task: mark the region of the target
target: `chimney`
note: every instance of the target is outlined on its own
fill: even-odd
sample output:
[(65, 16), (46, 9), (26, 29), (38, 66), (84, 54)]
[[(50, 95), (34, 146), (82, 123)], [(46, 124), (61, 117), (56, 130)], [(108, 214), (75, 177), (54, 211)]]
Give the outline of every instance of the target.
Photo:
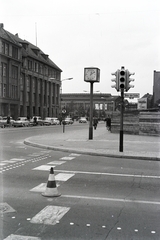
[(4, 24), (2, 23), (0, 23), (0, 28), (4, 28)]

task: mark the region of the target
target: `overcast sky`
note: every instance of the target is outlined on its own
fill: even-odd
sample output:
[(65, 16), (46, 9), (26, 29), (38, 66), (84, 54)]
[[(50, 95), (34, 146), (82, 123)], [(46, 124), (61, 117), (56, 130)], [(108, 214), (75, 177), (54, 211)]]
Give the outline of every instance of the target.
[(27, 40), (36, 45), (37, 38), (37, 45), (44, 53), (49, 54), (50, 59), (62, 69), (62, 79), (73, 77), (73, 81), (63, 81), (62, 87), (64, 93), (72, 93), (77, 92), (90, 91), (90, 84), (84, 81), (84, 68), (92, 66), (100, 68), (100, 83), (94, 83), (94, 91), (99, 91), (102, 93), (111, 93), (113, 96), (118, 94), (115, 89), (110, 87), (113, 85), (111, 73), (119, 69), (123, 66), (131, 72), (135, 72), (134, 88), (129, 90), (129, 92), (136, 93), (140, 93), (140, 97), (147, 93), (153, 94), (153, 70), (160, 71), (160, 4), (159, 0), (69, 0), (5, 0), (0, 0), (0, 11), (1, 23), (4, 23), (4, 29), (14, 34), (18, 33), (20, 38)]

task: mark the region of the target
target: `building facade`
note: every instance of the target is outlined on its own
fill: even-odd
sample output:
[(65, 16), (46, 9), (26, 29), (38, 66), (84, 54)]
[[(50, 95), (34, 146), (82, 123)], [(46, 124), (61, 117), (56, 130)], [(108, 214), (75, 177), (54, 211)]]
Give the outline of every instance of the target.
[(148, 93), (146, 94), (142, 97), (143, 98), (138, 99), (138, 110), (144, 110), (151, 109), (153, 105), (152, 103), (153, 101), (153, 95), (152, 95)]
[[(65, 93), (61, 94), (61, 107), (62, 109), (66, 109), (66, 115), (70, 116), (75, 118), (85, 116), (85, 117), (89, 117), (90, 107), (90, 94), (88, 93), (70, 93), (66, 94)], [(119, 96), (112, 96), (111, 94), (103, 93), (93, 93), (93, 114), (97, 117), (102, 119), (106, 117), (106, 115), (111, 114), (109, 115), (113, 114), (113, 112), (118, 110), (121, 99), (121, 97)]]
[(10, 115), (15, 119), (19, 116), (26, 116), (31, 117), (35, 115), (40, 116), (44, 118), (48, 116), (53, 116), (57, 117), (59, 115), (60, 97), (61, 75), (62, 70), (53, 62), (50, 60), (48, 55), (44, 53), (36, 46), (25, 40), (19, 38), (18, 34), (14, 35), (4, 29), (4, 25), (0, 23), (0, 115), (5, 116)]

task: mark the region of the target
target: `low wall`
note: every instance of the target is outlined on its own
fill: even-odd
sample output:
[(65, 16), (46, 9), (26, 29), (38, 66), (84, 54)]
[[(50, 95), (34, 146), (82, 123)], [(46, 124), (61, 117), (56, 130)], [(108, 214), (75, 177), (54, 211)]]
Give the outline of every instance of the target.
[(160, 112), (141, 112), (139, 116), (139, 134), (142, 135), (149, 135), (153, 136), (155, 135), (160, 136)]
[[(149, 135), (154, 136), (160, 136), (160, 112), (137, 112), (124, 113), (123, 120), (123, 132), (129, 134)], [(119, 132), (120, 130), (120, 113), (114, 113), (112, 117), (112, 127), (111, 131), (114, 132)]]

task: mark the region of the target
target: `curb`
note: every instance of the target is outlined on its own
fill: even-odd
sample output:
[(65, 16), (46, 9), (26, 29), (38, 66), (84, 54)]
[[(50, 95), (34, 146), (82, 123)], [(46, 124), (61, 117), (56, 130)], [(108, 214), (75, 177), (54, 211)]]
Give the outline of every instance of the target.
[(27, 145), (34, 147), (36, 147), (44, 149), (52, 150), (56, 151), (60, 151), (72, 153), (78, 153), (86, 155), (97, 156), (109, 157), (120, 158), (128, 159), (141, 160), (158, 161), (160, 161), (160, 157), (155, 157), (139, 156), (135, 156), (127, 154), (126, 155), (114, 154), (110, 153), (106, 153), (92, 152), (90, 150), (82, 149), (84, 150), (68, 148), (63, 147), (59, 147), (51, 146), (35, 143), (32, 142), (28, 140), (24, 140), (24, 144)]

